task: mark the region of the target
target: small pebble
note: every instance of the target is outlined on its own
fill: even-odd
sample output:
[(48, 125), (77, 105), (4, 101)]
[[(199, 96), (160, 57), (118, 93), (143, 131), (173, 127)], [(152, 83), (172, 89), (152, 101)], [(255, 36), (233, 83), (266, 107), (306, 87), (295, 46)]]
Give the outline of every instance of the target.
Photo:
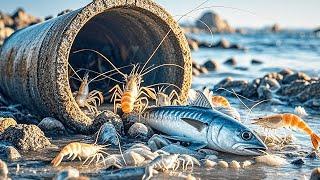
[(45, 117), (38, 125), (38, 127), (47, 135), (61, 135), (65, 134), (66, 130), (63, 124), (59, 121), (54, 118), (50, 117)]
[(11, 161), (14, 160), (21, 158), (21, 156), (19, 152), (12, 146), (8, 146), (0, 144), (0, 157)]
[(261, 163), (269, 166), (281, 166), (287, 164), (287, 163), (286, 159), (283, 158), (275, 155), (271, 155), (267, 154), (269, 155), (264, 155), (256, 157), (255, 159), (257, 163)]
[(8, 175), (8, 168), (6, 163), (0, 159), (0, 179), (6, 179)]
[(318, 159), (319, 158), (319, 154), (318, 156), (317, 152), (314, 151), (312, 152), (306, 156), (306, 158), (313, 159)]
[(224, 64), (232, 66), (235, 66), (237, 64), (237, 60), (233, 57), (229, 59), (224, 62)]
[(246, 168), (252, 165), (254, 163), (251, 161), (247, 160), (243, 162), (242, 163), (242, 168)]
[(311, 172), (310, 180), (319, 180), (320, 178), (320, 168), (317, 168), (313, 169), (312, 174)]
[(3, 133), (8, 127), (13, 126), (17, 124), (15, 120), (12, 118), (0, 118), (0, 133)]
[(230, 167), (234, 169), (240, 169), (241, 167), (239, 162), (235, 160), (234, 160), (230, 163)]
[(299, 166), (300, 165), (306, 164), (305, 163), (305, 162), (302, 158), (298, 158), (300, 159), (297, 159), (291, 162), (291, 164)]
[(204, 167), (208, 168), (212, 168), (217, 165), (217, 163), (208, 159), (205, 159), (203, 162)]
[(79, 171), (77, 169), (70, 167), (67, 168), (62, 170), (58, 172), (59, 173), (55, 176), (54, 180), (64, 180), (74, 178), (78, 178), (80, 175)]
[(227, 162), (225, 161), (219, 161), (218, 164), (219, 167), (224, 168), (228, 168), (229, 166)]
[(147, 126), (143, 125), (145, 124), (139, 123), (135, 123), (129, 128), (128, 132), (129, 136), (131, 136), (133, 138), (141, 137), (144, 138), (148, 136), (148, 130)]
[(207, 159), (213, 161), (218, 159), (219, 158), (215, 155), (206, 155), (205, 159)]

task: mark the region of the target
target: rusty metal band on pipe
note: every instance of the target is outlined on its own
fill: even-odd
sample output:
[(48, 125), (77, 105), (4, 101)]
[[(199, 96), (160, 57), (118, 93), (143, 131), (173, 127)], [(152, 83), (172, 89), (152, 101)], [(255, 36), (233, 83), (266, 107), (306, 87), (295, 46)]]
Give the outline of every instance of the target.
[[(66, 126), (80, 133), (85, 133), (89, 131), (92, 120), (83, 113), (74, 100), (69, 83), (68, 70), (68, 66), (73, 48), (81, 47), (81, 42), (86, 42), (90, 38), (98, 41), (101, 39), (100, 34), (104, 33), (108, 35), (113, 42), (118, 42), (126, 44), (135, 43), (145, 52), (137, 55), (134, 59), (141, 64), (145, 62), (155, 48), (170, 28), (172, 31), (155, 56), (153, 61), (159, 64), (166, 63), (173, 63), (181, 65), (184, 69), (180, 71), (172, 68), (167, 70), (157, 71), (158, 74), (152, 73), (146, 77), (145, 81), (150, 84), (157, 82), (161, 79), (164, 82), (174, 83), (182, 89), (181, 94), (181, 99), (185, 102), (188, 90), (190, 88), (192, 75), (191, 70), (192, 67), (190, 51), (186, 40), (184, 34), (177, 23), (165, 10), (153, 2), (148, 0), (101, 0), (97, 0), (84, 7), (66, 14), (15, 32), (9, 39), (7, 39), (1, 50), (0, 63), (0, 90), (14, 101), (22, 104), (33, 112), (43, 116), (49, 116), (57, 118)], [(114, 50), (123, 46), (115, 43)], [(133, 62), (124, 62), (122, 64), (128, 64)]]

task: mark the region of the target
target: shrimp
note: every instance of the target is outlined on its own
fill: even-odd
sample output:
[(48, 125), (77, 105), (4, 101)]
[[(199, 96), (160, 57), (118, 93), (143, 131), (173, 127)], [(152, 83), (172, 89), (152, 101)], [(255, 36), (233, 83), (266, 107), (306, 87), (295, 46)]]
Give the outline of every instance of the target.
[(221, 96), (212, 96), (211, 98), (212, 104), (215, 106), (219, 106), (217, 107), (221, 106), (225, 108), (230, 108), (231, 106), (229, 102), (225, 97)]
[(83, 108), (84, 107), (88, 108), (90, 112), (98, 113), (98, 111), (97, 107), (101, 105), (102, 102), (103, 104), (104, 98), (102, 92), (98, 91), (99, 90), (94, 90), (90, 92), (89, 91), (89, 73), (86, 73), (83, 78), (81, 84), (79, 88), (79, 90), (74, 92), (76, 101), (79, 106), (79, 107)]
[(74, 159), (78, 157), (78, 158), (81, 162), (81, 158), (86, 158), (84, 162), (83, 161), (83, 165), (91, 158), (90, 162), (88, 164), (89, 166), (96, 157), (97, 159), (96, 164), (99, 162), (100, 158), (105, 159), (103, 155), (109, 155), (106, 151), (105, 153), (106, 148), (104, 148), (108, 145), (103, 145), (91, 144), (75, 142), (72, 142), (64, 147), (60, 152), (51, 162), (54, 167), (60, 166), (59, 165), (63, 159), (63, 157), (69, 155), (68, 159), (74, 160)]
[(285, 113), (283, 114), (278, 114), (264, 117), (256, 119), (254, 119), (252, 124), (256, 124), (261, 126), (265, 128), (274, 129), (276, 129), (284, 127), (293, 128), (297, 128), (301, 130), (310, 136), (312, 144), (315, 149), (319, 149), (319, 145), (320, 137), (316, 134), (313, 131), (308, 125), (307, 123), (302, 120), (299, 116), (293, 114)]
[[(165, 88), (161, 87), (163, 88), (158, 89), (158, 92), (156, 94), (156, 106), (166, 106), (175, 105), (179, 105), (183, 104), (180, 99), (179, 95), (178, 95), (177, 91), (173, 90), (172, 91), (169, 95), (165, 94)], [(180, 88), (176, 86), (176, 88), (178, 88), (181, 92), (181, 89)]]

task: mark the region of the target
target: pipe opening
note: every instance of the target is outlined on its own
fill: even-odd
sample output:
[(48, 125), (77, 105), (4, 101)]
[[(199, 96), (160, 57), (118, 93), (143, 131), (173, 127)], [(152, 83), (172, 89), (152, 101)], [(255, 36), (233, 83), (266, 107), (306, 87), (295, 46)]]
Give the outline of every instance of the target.
[[(88, 50), (80, 51), (78, 50), (89, 49), (97, 51), (109, 59), (116, 67), (121, 68), (120, 71), (126, 74), (130, 73), (132, 69), (132, 64), (139, 64), (141, 69), (144, 64), (156, 48), (161, 41), (169, 31), (169, 26), (155, 15), (145, 10), (135, 7), (118, 8), (110, 9), (91, 18), (80, 30), (73, 43), (69, 57), (69, 62), (72, 68), (77, 71), (80, 78), (83, 78), (86, 72), (89, 72), (89, 80), (96, 77), (100, 74), (114, 69), (103, 57), (96, 53)], [(183, 54), (179, 45), (178, 39), (171, 32), (157, 51), (146, 67), (154, 66), (155, 67), (162, 64), (175, 64), (184, 67)], [(143, 78), (144, 82), (141, 86), (146, 86), (159, 83), (170, 83), (182, 88), (183, 82), (184, 70), (174, 66), (163, 66), (147, 74)], [(105, 104), (107, 108), (112, 106), (107, 106), (110, 102), (110, 95), (109, 90), (118, 83), (122, 89), (122, 85), (118, 82), (102, 76), (96, 79), (102, 81), (92, 81), (89, 86), (89, 91), (96, 90), (101, 91), (105, 98)], [(73, 72), (69, 66), (69, 83), (72, 92), (78, 91), (81, 83)], [(124, 78), (117, 71), (113, 71), (111, 78), (124, 82)], [(165, 91), (169, 93), (174, 89), (180, 91), (172, 86)], [(156, 91), (157, 90), (159, 86), (155, 86)]]

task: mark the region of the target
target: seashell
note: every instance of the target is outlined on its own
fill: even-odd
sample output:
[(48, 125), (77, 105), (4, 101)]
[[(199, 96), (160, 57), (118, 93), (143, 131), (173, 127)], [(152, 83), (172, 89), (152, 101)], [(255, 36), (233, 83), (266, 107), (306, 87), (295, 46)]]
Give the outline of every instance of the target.
[(148, 136), (148, 134), (149, 130), (148, 130), (147, 126), (144, 125), (144, 124), (136, 122), (137, 123), (135, 123), (129, 128), (128, 132), (129, 136), (134, 137), (132, 138), (142, 137), (144, 138)]
[(246, 168), (252, 165), (253, 163), (253, 162), (249, 160), (245, 160), (247, 161), (242, 162), (242, 168)]
[(203, 162), (204, 167), (208, 168), (212, 168), (217, 165), (217, 163), (211, 160), (207, 159), (206, 158)]
[(227, 162), (222, 160), (220, 161), (219, 161), (217, 165), (222, 168), (228, 168), (229, 166)]
[(286, 160), (286, 159), (283, 158), (275, 155), (271, 155), (267, 154), (269, 155), (264, 155), (256, 157), (255, 156), (255, 160), (257, 163), (261, 163), (269, 166), (281, 166), (287, 164), (288, 164)]
[(239, 162), (235, 160), (234, 160), (230, 163), (230, 167), (234, 169), (240, 169), (241, 167)]

